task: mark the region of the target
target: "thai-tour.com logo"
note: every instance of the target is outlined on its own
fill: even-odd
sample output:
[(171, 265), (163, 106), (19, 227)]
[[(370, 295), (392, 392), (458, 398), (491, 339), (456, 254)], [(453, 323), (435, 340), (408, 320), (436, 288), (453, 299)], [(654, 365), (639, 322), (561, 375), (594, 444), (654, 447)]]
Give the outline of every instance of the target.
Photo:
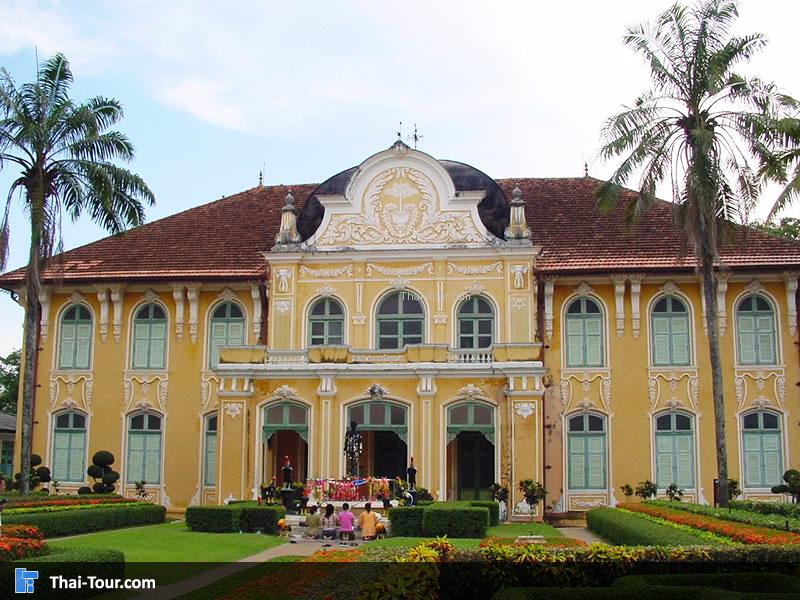
[[(38, 584), (41, 585), (49, 583), (50, 589), (60, 590), (151, 590), (156, 588), (156, 580), (143, 578), (129, 579), (99, 577), (90, 575), (86, 576), (81, 575), (73, 577), (67, 577), (60, 575), (51, 575)], [(20, 594), (33, 594), (35, 589), (35, 583), (39, 576), (38, 571), (21, 568), (15, 568), (15, 593)]]

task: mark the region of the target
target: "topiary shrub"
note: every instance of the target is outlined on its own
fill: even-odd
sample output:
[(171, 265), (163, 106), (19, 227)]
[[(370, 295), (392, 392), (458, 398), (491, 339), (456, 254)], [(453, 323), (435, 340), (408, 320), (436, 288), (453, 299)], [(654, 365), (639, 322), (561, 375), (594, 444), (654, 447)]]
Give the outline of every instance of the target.
[(423, 536), (428, 537), (436, 537), (447, 536), (451, 538), (484, 538), (489, 524), (489, 509), (482, 507), (446, 508), (436, 508), (432, 506), (424, 509), (422, 522), (423, 528)]
[[(33, 491), (42, 483), (47, 483), (51, 481), (51, 473), (49, 468), (42, 466), (42, 459), (40, 455), (31, 453), (31, 466), (29, 478), (29, 486), (31, 491)], [(21, 478), (21, 473), (19, 472), (14, 475), (14, 480), (10, 487), (18, 490), (21, 486), (20, 482)]]
[(119, 478), (119, 473), (111, 469), (111, 465), (115, 462), (115, 457), (111, 452), (102, 450), (95, 453), (92, 458), (92, 463), (87, 470), (87, 475), (95, 480), (92, 489), (95, 493), (114, 493), (115, 485)]
[(240, 519), (243, 507), (234, 504), (225, 506), (191, 506), (187, 508), (185, 515), (186, 524), (193, 531), (198, 531), (216, 533), (227, 533), (240, 531)]
[(89, 510), (66, 510), (51, 512), (40, 512), (3, 515), (3, 524), (24, 524), (36, 527), (48, 538), (67, 535), (72, 535), (136, 525), (163, 523), (165, 519), (166, 507), (159, 505), (141, 503), (134, 505), (100, 507)]
[(394, 537), (421, 537), (423, 534), (423, 514), (428, 509), (420, 507), (395, 507), (388, 510), (388, 516), (391, 526), (391, 535)]
[(775, 494), (788, 494), (794, 503), (800, 503), (800, 471), (793, 469), (788, 469), (783, 475), (784, 484), (777, 485), (771, 488), (771, 492)]
[(639, 483), (635, 489), (635, 495), (639, 497), (643, 500), (646, 500), (650, 498), (654, 498), (657, 494), (658, 489), (656, 484), (649, 480), (646, 480)]
[(77, 493), (80, 495), (90, 494), (91, 492), (92, 491), (90, 487), (86, 486), (82, 486), (78, 488)]
[(241, 531), (250, 532), (260, 531), (266, 534), (278, 534), (278, 521), (286, 517), (286, 509), (282, 506), (277, 505), (275, 506), (247, 507), (242, 509), (240, 514), (239, 527)]
[(490, 501), (470, 501), (468, 506), (475, 507), (485, 507), (489, 512), (489, 526), (492, 527), (499, 524), (500, 512), (500, 507), (498, 502)]

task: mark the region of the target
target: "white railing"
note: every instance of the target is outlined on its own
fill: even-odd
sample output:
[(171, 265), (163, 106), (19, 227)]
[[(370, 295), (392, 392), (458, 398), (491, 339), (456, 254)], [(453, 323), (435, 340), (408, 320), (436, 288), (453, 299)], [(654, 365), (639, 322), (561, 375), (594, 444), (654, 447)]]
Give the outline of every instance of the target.
[(493, 362), (493, 354), (492, 349), (450, 349), (448, 356), (448, 362), (455, 363), (489, 363)]

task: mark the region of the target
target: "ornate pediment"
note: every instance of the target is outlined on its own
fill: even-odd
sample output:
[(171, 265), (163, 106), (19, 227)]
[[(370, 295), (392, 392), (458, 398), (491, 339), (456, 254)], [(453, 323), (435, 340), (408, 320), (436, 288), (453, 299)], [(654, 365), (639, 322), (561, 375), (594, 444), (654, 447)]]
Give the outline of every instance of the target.
[(452, 180), (442, 165), (431, 157), (398, 142), (389, 149), (368, 159), (356, 171), (346, 188), (343, 196), (317, 196), (325, 209), (324, 218), (317, 231), (305, 245), (323, 251), (349, 248), (366, 249), (418, 246), (433, 248), (455, 245), (476, 247), (497, 244), (500, 240), (487, 231), (479, 218), (477, 206), (486, 191), (464, 192), (456, 193)]

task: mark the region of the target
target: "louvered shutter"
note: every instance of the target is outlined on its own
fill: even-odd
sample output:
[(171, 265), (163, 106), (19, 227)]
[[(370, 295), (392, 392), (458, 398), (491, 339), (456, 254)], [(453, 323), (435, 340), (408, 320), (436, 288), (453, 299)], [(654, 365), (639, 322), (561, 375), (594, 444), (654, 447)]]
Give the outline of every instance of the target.
[(236, 345), (244, 345), (244, 323), (241, 321), (236, 321), (228, 323), (228, 338), (227, 345), (235, 346)]
[(680, 487), (685, 488), (689, 488), (693, 487), (693, 470), (694, 468), (692, 435), (688, 434), (679, 434), (674, 436), (676, 470), (676, 478), (675, 483)]
[(670, 363), (669, 344), (670, 344), (669, 335), (669, 321), (668, 317), (657, 316), (653, 318), (653, 348), (654, 356), (653, 358), (654, 364), (665, 365)]
[(76, 327), (74, 324), (63, 323), (61, 330), (61, 342), (59, 360), (59, 367), (64, 369), (75, 368), (75, 363), (74, 359), (75, 349)]
[(216, 460), (217, 438), (216, 433), (206, 433), (205, 456), (205, 485), (212, 486), (215, 484), (216, 470)]
[(671, 323), (672, 339), (672, 363), (678, 365), (686, 365), (690, 363), (689, 348), (688, 317), (684, 316), (672, 317)]
[(69, 471), (66, 481), (73, 482), (81, 482), (85, 480), (84, 464), (85, 450), (85, 433), (79, 431), (70, 433), (69, 464)]
[(226, 335), (227, 329), (226, 322), (212, 321), (211, 332), (211, 344), (209, 360), (212, 366), (217, 366), (219, 359), (219, 347), (226, 344)]
[(760, 434), (756, 433), (745, 433), (743, 437), (745, 456), (745, 484), (749, 487), (758, 487), (762, 485), (763, 477), (761, 463), (761, 451)]
[(738, 315), (738, 322), (739, 360), (740, 364), (754, 364), (756, 360), (756, 353), (755, 344), (756, 342), (754, 317), (747, 315)]
[(604, 437), (598, 436), (593, 436), (587, 439), (588, 445), (588, 466), (589, 476), (588, 487), (595, 489), (600, 489), (605, 487), (606, 476), (605, 471), (605, 448)]
[(581, 489), (586, 487), (586, 482), (585, 441), (583, 437), (575, 436), (569, 437), (569, 478), (570, 488), (575, 489)]
[(66, 481), (68, 473), (69, 447), (69, 433), (57, 431), (54, 435), (53, 467), (52, 472), (52, 478), (57, 481)]
[(133, 368), (148, 368), (148, 351), (150, 332), (150, 327), (148, 323), (134, 323), (134, 349)]
[(129, 434), (128, 463), (128, 482), (132, 483), (140, 481), (144, 478), (144, 442), (145, 434), (138, 432), (132, 432)]
[(151, 483), (155, 484), (160, 482), (161, 448), (161, 433), (148, 433), (145, 437), (145, 452), (144, 479), (147, 483)]
[(166, 323), (153, 323), (150, 328), (150, 361), (149, 368), (158, 369), (164, 368), (165, 362), (165, 350), (166, 328)]
[(589, 318), (584, 321), (585, 328), (586, 362), (586, 366), (600, 366), (603, 362), (602, 335), (602, 323), (600, 318)]
[(673, 443), (670, 435), (656, 434), (656, 483), (659, 488), (667, 488), (673, 481)]
[(761, 437), (763, 456), (763, 485), (770, 486), (781, 484), (782, 476), (781, 443), (780, 433), (762, 433)]
[(90, 360), (91, 334), (91, 324), (79, 324), (77, 327), (76, 347), (75, 356), (75, 368), (82, 369), (88, 369)]
[(581, 319), (568, 317), (566, 322), (567, 334), (567, 362), (568, 366), (583, 366), (584, 357), (583, 356), (583, 323)]
[(775, 349), (775, 339), (773, 331), (773, 320), (771, 315), (758, 316), (756, 321), (757, 333), (758, 361), (761, 364), (773, 364), (776, 362)]

